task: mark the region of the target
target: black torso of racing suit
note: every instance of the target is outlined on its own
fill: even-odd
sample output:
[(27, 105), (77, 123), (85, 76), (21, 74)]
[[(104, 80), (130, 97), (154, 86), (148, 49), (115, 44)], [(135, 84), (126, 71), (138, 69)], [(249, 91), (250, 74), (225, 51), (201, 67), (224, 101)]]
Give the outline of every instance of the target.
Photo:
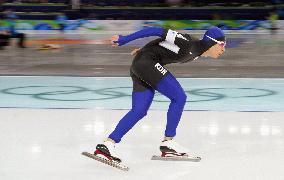
[(143, 91), (150, 88), (155, 88), (158, 82), (166, 76), (170, 72), (163, 66), (172, 63), (183, 63), (195, 60), (212, 45), (207, 43), (206, 43), (193, 37), (188, 34), (182, 34), (171, 30), (167, 30), (164, 35), (164, 37), (156, 39), (146, 44), (143, 48), (139, 50), (134, 59), (130, 69), (130, 74), (132, 78), (134, 87), (133, 91)]

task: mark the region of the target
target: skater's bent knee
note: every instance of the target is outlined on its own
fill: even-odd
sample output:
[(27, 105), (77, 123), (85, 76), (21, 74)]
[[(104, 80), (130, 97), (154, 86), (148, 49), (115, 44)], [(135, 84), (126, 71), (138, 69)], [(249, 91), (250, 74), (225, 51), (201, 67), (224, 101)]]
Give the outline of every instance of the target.
[(143, 119), (142, 118), (147, 115), (147, 110), (139, 109), (132, 109), (131, 112), (135, 114), (139, 119)]
[(176, 94), (171, 100), (180, 104), (185, 104), (186, 102), (187, 96), (184, 91), (182, 92), (180, 92), (176, 93)]

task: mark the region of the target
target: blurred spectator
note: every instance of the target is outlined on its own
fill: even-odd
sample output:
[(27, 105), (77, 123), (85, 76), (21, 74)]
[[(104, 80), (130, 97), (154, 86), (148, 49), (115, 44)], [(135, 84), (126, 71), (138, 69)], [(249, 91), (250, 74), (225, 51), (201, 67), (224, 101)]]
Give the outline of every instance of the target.
[(278, 19), (279, 21), (279, 16), (276, 12), (272, 12), (268, 18), (268, 19), (270, 22), (270, 31), (272, 35), (277, 33), (277, 28), (278, 30), (277, 23)]
[(68, 18), (67, 17), (64, 13), (62, 13), (56, 17), (56, 21), (59, 27), (59, 29), (63, 34), (66, 25), (67, 23)]
[(80, 0), (71, 0), (72, 2), (72, 9), (80, 9)]
[(3, 50), (5, 46), (8, 46), (9, 45), (10, 33), (8, 31), (4, 30), (0, 30), (0, 50)]
[(4, 14), (4, 15), (6, 19), (9, 23), (9, 27), (8, 32), (10, 34), (10, 38), (15, 38), (19, 39), (18, 42), (18, 47), (23, 48), (25, 48), (25, 39), (26, 35), (24, 33), (20, 33), (16, 31), (16, 21), (18, 18), (18, 17), (15, 12), (14, 12), (11, 10), (7, 10)]

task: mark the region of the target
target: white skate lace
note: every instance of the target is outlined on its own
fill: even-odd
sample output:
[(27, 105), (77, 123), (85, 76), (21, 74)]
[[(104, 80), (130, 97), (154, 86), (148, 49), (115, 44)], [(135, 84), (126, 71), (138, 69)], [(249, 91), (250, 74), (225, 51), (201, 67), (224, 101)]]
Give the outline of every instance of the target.
[(162, 146), (166, 146), (174, 150), (179, 153), (186, 153), (190, 151), (186, 148), (180, 145), (176, 142), (173, 140), (169, 140), (164, 142), (163, 141)]

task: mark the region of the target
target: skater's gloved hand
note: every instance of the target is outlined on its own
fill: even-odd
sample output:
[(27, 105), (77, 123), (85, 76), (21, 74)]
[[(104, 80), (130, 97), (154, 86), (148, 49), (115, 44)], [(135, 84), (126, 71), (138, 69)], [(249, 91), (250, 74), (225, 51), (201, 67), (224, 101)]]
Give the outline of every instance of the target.
[(113, 36), (112, 36), (111, 40), (113, 45), (111, 46), (121, 46), (131, 41), (130, 37), (129, 39), (128, 36), (119, 35), (115, 35)]
[(123, 37), (125, 36), (119, 35), (115, 35), (111, 37), (111, 42), (112, 46), (121, 46), (129, 42)]
[(112, 46), (119, 46), (118, 39), (119, 39), (119, 35), (115, 35), (110, 38), (110, 43), (111, 41)]

